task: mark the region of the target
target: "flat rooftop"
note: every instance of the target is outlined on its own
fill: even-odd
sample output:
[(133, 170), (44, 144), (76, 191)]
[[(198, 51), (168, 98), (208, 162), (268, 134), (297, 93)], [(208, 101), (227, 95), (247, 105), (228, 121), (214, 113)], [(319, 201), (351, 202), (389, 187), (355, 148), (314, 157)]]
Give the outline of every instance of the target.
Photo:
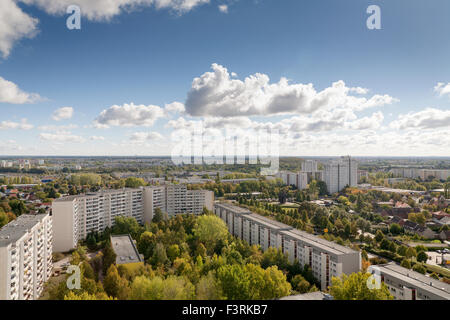
[(34, 226), (42, 221), (49, 214), (43, 214), (33, 215), (23, 214), (13, 221), (12, 221), (0, 229), (0, 247), (4, 247), (8, 245), (17, 241), (29, 232)]
[(294, 238), (307, 242), (323, 250), (328, 251), (337, 255), (344, 254), (348, 254), (354, 253), (358, 252), (354, 250), (345, 246), (340, 245), (334, 242), (323, 239), (319, 237), (297, 229), (291, 229), (293, 230), (283, 231), (282, 233)]
[(75, 199), (88, 197), (92, 197), (107, 194), (111, 194), (125, 192), (136, 191), (140, 191), (143, 189), (135, 188), (124, 188), (122, 189), (104, 189), (97, 192), (87, 193), (83, 194), (66, 196), (61, 198), (55, 199), (54, 202), (59, 202), (72, 201)]
[(422, 274), (402, 267), (394, 263), (388, 263), (390, 264), (379, 265), (373, 266), (379, 268), (382, 273), (386, 274), (410, 284), (411, 286), (422, 289), (440, 296), (444, 297), (448, 300), (450, 300), (450, 285), (444, 282), (426, 276)]
[(118, 265), (123, 264), (143, 262), (143, 257), (139, 253), (135, 245), (133, 240), (130, 235), (120, 235), (116, 236), (112, 235), (111, 238), (111, 244), (113, 249), (116, 254), (116, 264)]
[(263, 216), (253, 213), (250, 214), (245, 217), (248, 218), (256, 222), (267, 226), (273, 229), (280, 230), (288, 230), (293, 229), (293, 227), (267, 217)]
[(251, 211), (245, 208), (240, 207), (229, 203), (215, 203), (215, 205), (224, 208), (229, 209), (229, 210), (234, 212), (237, 213), (247, 214), (251, 214)]

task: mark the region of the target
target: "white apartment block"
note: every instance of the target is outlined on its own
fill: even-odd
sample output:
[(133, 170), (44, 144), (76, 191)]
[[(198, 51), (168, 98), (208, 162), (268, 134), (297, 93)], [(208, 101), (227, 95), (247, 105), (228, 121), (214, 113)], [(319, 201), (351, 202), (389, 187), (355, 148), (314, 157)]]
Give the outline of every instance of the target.
[(44, 284), (51, 277), (52, 271), (52, 217), (47, 214), (41, 214), (39, 215), (22, 215), (2, 228), (0, 231), (0, 300), (31, 300), (38, 299), (44, 288)]
[(56, 252), (64, 252), (76, 247), (79, 240), (84, 239), (89, 233), (102, 231), (107, 227), (113, 227), (116, 216), (134, 217), (139, 223), (143, 223), (144, 203), (142, 189), (121, 189), (119, 190), (107, 190), (78, 196), (78, 195), (61, 198), (53, 201), (52, 206), (54, 237), (53, 250)]
[(390, 263), (383, 265), (375, 265), (369, 267), (368, 272), (378, 276), (378, 281), (384, 282), (396, 300), (450, 300), (450, 285), (444, 282), (432, 278), (400, 266), (394, 263)]
[(252, 245), (260, 245), (265, 252), (269, 247), (280, 248), (285, 253), (287, 253), (290, 261), (297, 260), (302, 266), (306, 265), (310, 265), (316, 279), (320, 281), (321, 285), (321, 290), (326, 290), (331, 283), (331, 278), (360, 271), (361, 267), (361, 257), (360, 252), (320, 238), (302, 231), (297, 230), (290, 226), (253, 213), (246, 209), (226, 203), (216, 203), (214, 207), (214, 211), (216, 215), (225, 221), (231, 234), (246, 241)]
[(187, 190), (186, 185), (166, 185), (162, 186), (146, 187), (133, 189), (106, 190), (90, 194), (70, 196), (54, 200), (52, 204), (54, 239), (53, 252), (66, 252), (76, 247), (78, 242), (85, 239), (92, 232), (101, 232), (107, 227), (113, 227), (117, 216), (132, 217), (142, 224), (151, 222), (155, 209), (160, 208), (163, 212), (167, 212), (170, 217), (180, 214), (201, 214), (204, 207), (213, 210), (214, 195), (213, 191), (199, 190)]
[(332, 194), (340, 191), (347, 186), (357, 186), (357, 177), (358, 165), (356, 161), (349, 156), (345, 156), (337, 160), (333, 160), (329, 163), (325, 165), (324, 180), (327, 186), (329, 194)]
[(429, 169), (407, 168), (394, 168), (389, 171), (394, 174), (395, 177), (414, 179), (429, 180), (430, 176), (434, 179), (443, 180), (447, 180), (450, 175), (450, 170)]
[(311, 173), (319, 171), (318, 170), (318, 162), (314, 160), (305, 160), (302, 164), (302, 171), (305, 172), (311, 172)]
[(277, 177), (282, 179), (284, 184), (290, 186), (290, 185), (294, 185), (297, 189), (302, 190), (307, 188), (308, 182), (308, 176), (306, 172), (278, 172)]

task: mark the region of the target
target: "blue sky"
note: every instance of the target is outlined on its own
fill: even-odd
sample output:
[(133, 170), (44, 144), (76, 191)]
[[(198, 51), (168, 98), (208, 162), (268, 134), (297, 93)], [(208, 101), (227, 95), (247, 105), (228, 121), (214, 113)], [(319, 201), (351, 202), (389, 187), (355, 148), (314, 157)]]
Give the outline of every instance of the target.
[[(4, 0), (0, 5), (0, 80), (0, 155), (166, 155), (171, 153), (170, 134), (176, 130), (189, 128), (202, 122), (208, 131), (236, 127), (247, 130), (263, 127), (278, 128), (282, 136), (281, 154), (286, 155), (351, 155), (449, 156), (450, 96), (450, 44), (447, 40), (450, 29), (450, 1), (367, 0), (315, 1), (287, 0), (236, 0), (230, 1), (172, 0), (162, 9), (160, 0), (142, 0), (137, 7), (108, 6), (104, 0), (99, 0), (95, 5), (86, 0), (73, 1), (31, 0)], [(65, 2), (81, 4), (81, 30), (67, 30), (66, 25)], [(381, 7), (381, 30), (370, 30), (366, 27), (367, 7), (374, 4)], [(197, 87), (192, 86), (194, 79), (203, 76)], [(133, 3), (139, 0), (119, 0), (115, 3)], [(257, 80), (246, 83), (247, 76)]]

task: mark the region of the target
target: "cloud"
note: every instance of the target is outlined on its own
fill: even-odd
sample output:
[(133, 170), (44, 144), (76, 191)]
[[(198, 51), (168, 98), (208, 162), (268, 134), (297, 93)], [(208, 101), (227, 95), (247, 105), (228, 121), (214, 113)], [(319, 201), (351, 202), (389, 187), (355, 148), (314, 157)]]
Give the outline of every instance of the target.
[(183, 104), (179, 102), (174, 102), (170, 104), (166, 104), (165, 107), (166, 112), (171, 113), (183, 113), (185, 112), (185, 108), (184, 104)]
[(440, 82), (434, 87), (435, 93), (436, 91), (439, 95), (440, 96), (447, 95), (445, 94), (450, 95), (450, 83), (447, 84)]
[(228, 13), (228, 5), (224, 4), (220, 5), (218, 7), (220, 11), (224, 13)]
[(45, 125), (37, 127), (38, 130), (43, 131), (67, 131), (78, 128), (78, 125), (74, 124), (69, 124), (67, 125)]
[(430, 129), (441, 128), (450, 126), (450, 110), (443, 110), (432, 108), (428, 108), (418, 112), (412, 112), (405, 115), (400, 115), (398, 119), (390, 123), (390, 127), (397, 129), (409, 129), (413, 128), (424, 129)]
[(94, 21), (108, 21), (117, 16), (125, 12), (129, 12), (146, 7), (153, 7), (158, 10), (161, 9), (167, 9), (180, 14), (188, 12), (198, 6), (209, 3), (209, 0), (75, 0), (0, 0), (0, 52), (4, 58), (7, 58), (16, 42), (24, 38), (33, 38), (38, 32), (38, 27), (39, 19), (31, 17), (16, 4), (20, 2), (29, 5), (34, 5), (49, 14), (59, 16), (66, 15), (68, 6), (75, 4), (80, 6), (82, 15), (89, 20)]
[(370, 117), (364, 117), (354, 121), (346, 124), (347, 128), (354, 130), (370, 130), (368, 129), (374, 130), (380, 128), (381, 124), (384, 120), (384, 116), (382, 112), (376, 112)]
[(43, 133), (39, 134), (39, 138), (42, 140), (46, 141), (59, 142), (70, 142), (81, 143), (86, 141), (83, 137), (75, 135), (69, 132), (61, 131), (63, 132), (51, 133)]
[(27, 119), (22, 119), (21, 122), (5, 121), (0, 122), (0, 130), (14, 129), (25, 130), (31, 130), (33, 127), (33, 125), (29, 124), (27, 121)]
[(136, 105), (132, 103), (130, 104), (125, 104), (121, 106), (117, 105), (114, 105), (107, 109), (103, 110), (94, 122), (94, 126), (97, 128), (107, 128), (111, 126), (129, 127), (140, 126), (151, 127), (157, 119), (165, 116), (165, 112), (161, 107), (153, 105)]
[(162, 139), (163, 137), (160, 133), (156, 132), (136, 132), (131, 135), (130, 140), (135, 141), (141, 142), (149, 140), (155, 140)]
[(71, 107), (63, 107), (54, 111), (52, 118), (53, 120), (58, 121), (64, 120), (72, 118), (74, 111), (75, 110)]
[(209, 0), (94, 0), (76, 0), (20, 0), (25, 3), (38, 6), (41, 9), (52, 15), (64, 15), (69, 5), (77, 4), (80, 6), (82, 15), (93, 21), (106, 21), (124, 12), (129, 12), (138, 9), (152, 6), (157, 9), (168, 9), (181, 14), (189, 11), (198, 6), (209, 2)]
[(333, 82), (332, 86), (318, 92), (314, 89), (313, 84), (292, 84), (285, 78), (281, 78), (278, 83), (270, 83), (270, 78), (266, 74), (257, 73), (242, 80), (232, 78), (226, 68), (217, 64), (212, 64), (212, 72), (206, 72), (201, 76), (194, 79), (185, 104), (187, 113), (192, 116), (209, 116), (224, 117), (247, 116), (264, 116), (288, 114), (310, 114), (320, 110), (331, 110), (337, 108), (341, 108), (359, 111), (369, 108), (382, 106), (399, 101), (388, 95), (374, 95), (369, 98), (353, 96), (350, 92), (365, 93), (368, 89), (358, 88), (350, 88), (342, 81)]
[[(16, 84), (1, 77), (0, 78), (0, 103), (21, 104), (29, 103), (33, 103), (41, 99), (40, 95), (33, 93), (27, 93), (21, 90)], [(2, 32), (0, 29), (0, 33)], [(1, 19), (0, 22), (1, 24)]]
[(103, 141), (106, 139), (102, 136), (91, 136), (89, 139), (93, 141)]
[(23, 12), (17, 5), (15, 1), (11, 0), (0, 0), (0, 51), (2, 54), (3, 58), (7, 58), (16, 42), (24, 38), (33, 38), (37, 33), (38, 19), (32, 17)]

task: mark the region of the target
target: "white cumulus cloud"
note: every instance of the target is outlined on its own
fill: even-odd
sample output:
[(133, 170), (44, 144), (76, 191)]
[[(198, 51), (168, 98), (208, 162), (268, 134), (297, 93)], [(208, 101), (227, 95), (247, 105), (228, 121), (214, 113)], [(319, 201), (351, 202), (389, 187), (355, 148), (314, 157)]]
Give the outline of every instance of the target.
[(436, 92), (441, 96), (446, 95), (450, 95), (450, 83), (444, 84), (446, 83), (439, 82), (434, 88), (435, 92)]
[(168, 9), (173, 10), (178, 13), (184, 13), (189, 11), (198, 6), (209, 2), (209, 0), (75, 0), (20, 0), (25, 3), (35, 5), (52, 15), (61, 15), (65, 14), (68, 6), (75, 4), (80, 6), (82, 15), (88, 18), (89, 20), (98, 21), (108, 20), (124, 12), (129, 12), (141, 8), (152, 6), (157, 9)]
[(359, 111), (369, 108), (382, 106), (399, 101), (388, 95), (374, 95), (369, 98), (351, 95), (352, 91), (358, 94), (366, 93), (368, 89), (347, 87), (344, 81), (335, 82), (329, 87), (319, 92), (315, 90), (313, 84), (291, 84), (286, 78), (282, 78), (276, 83), (271, 83), (267, 75), (259, 73), (246, 77), (244, 80), (234, 79), (225, 67), (213, 63), (212, 68), (213, 72), (206, 72), (201, 76), (194, 79), (185, 104), (187, 113), (193, 116), (209, 116), (224, 117), (247, 116), (265, 116), (283, 114), (310, 114), (319, 110), (329, 110), (337, 108), (341, 108)]
[(442, 128), (450, 126), (450, 110), (443, 110), (432, 108), (428, 108), (418, 112), (411, 112), (405, 115), (400, 115), (397, 120), (391, 122), (390, 127), (397, 129), (409, 129), (413, 128), (428, 129)]
[(228, 5), (224, 4), (220, 5), (218, 7), (220, 11), (224, 13), (228, 13)]
[(31, 38), (35, 36), (37, 32), (38, 19), (32, 17), (22, 11), (20, 7), (17, 6), (16, 1), (10, 0), (0, 0), (0, 51), (2, 54), (3, 58), (7, 58), (16, 42), (24, 38)]
[(4, 121), (0, 122), (0, 130), (14, 129), (27, 130), (31, 130), (33, 127), (33, 125), (28, 123), (27, 120), (28, 119), (23, 119), (19, 122), (9, 121)]
[(148, 140), (155, 140), (162, 139), (163, 137), (160, 133), (156, 132), (136, 132), (131, 135), (130, 140), (142, 142)]
[[(29, 103), (33, 103), (41, 99), (40, 95), (33, 93), (28, 93), (21, 90), (16, 84), (1, 77), (0, 78), (0, 103), (21, 104)], [(0, 22), (1, 24), (1, 19)], [(1, 34), (1, 29), (0, 32)]]
[(98, 128), (106, 128), (112, 126), (128, 127), (139, 126), (144, 126), (148, 127), (153, 126), (156, 120), (166, 115), (161, 107), (154, 105), (136, 105), (133, 103), (129, 104), (125, 104), (121, 106), (117, 105), (114, 105), (107, 109), (103, 110), (94, 122), (94, 126)]
[(54, 111), (54, 112), (52, 115), (52, 119), (56, 121), (66, 120), (72, 118), (74, 111), (75, 110), (71, 107), (63, 107)]
[(59, 143), (68, 142), (81, 143), (85, 142), (85, 140), (82, 136), (75, 135), (70, 132), (61, 131), (63, 132), (49, 133), (43, 133), (39, 134), (39, 138), (42, 140), (46, 141), (59, 142)]

